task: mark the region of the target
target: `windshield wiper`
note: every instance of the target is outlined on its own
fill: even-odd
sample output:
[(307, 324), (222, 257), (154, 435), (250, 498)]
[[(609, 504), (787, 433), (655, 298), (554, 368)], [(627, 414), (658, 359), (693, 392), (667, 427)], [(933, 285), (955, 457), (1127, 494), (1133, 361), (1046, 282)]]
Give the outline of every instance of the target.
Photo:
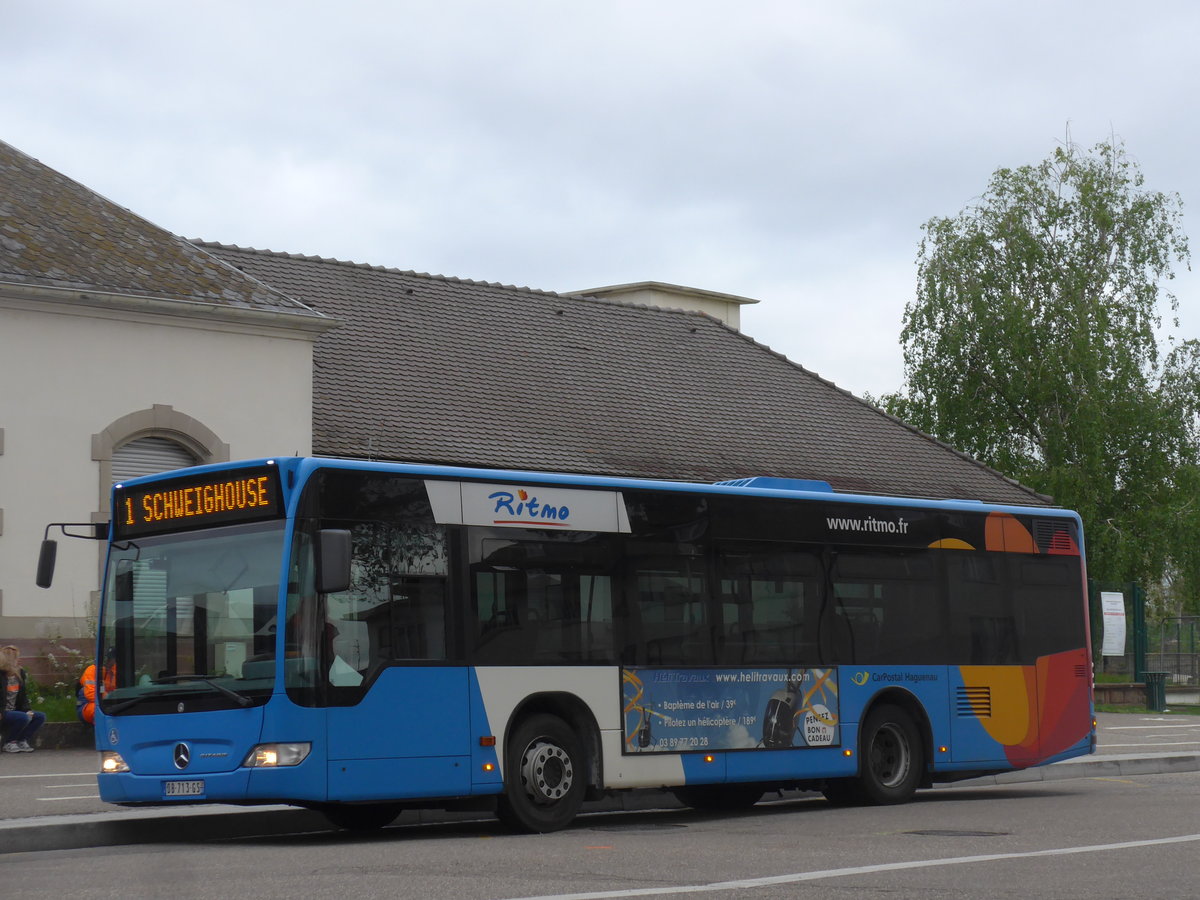
[(146, 700), (159, 697), (160, 695), (143, 694), (112, 704), (104, 704), (103, 708), (106, 714), (112, 715), (117, 714)]
[[(113, 703), (106, 702), (103, 708), (107, 714), (114, 715), (141, 703), (150, 700), (174, 699), (180, 697), (192, 696), (195, 692), (191, 690), (169, 690), (142, 694)], [(254, 704), (252, 700), (222, 685), (209, 680), (219, 676), (177, 675), (179, 676), (165, 676), (152, 683), (164, 684), (186, 680), (201, 681), (218, 692), (227, 696), (234, 700), (243, 708)]]
[(243, 708), (253, 705), (253, 700), (221, 684), (214, 679), (228, 676), (186, 674), (165, 676), (155, 679), (153, 683), (158, 684), (174, 683), (186, 681), (200, 681), (227, 697), (235, 701)]

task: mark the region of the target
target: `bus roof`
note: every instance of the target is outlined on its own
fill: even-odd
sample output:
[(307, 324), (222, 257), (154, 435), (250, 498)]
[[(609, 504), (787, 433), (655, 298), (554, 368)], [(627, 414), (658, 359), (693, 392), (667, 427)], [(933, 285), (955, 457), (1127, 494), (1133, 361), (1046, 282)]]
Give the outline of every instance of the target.
[(540, 484), (625, 490), (654, 490), (709, 494), (726, 494), (845, 502), (854, 504), (900, 506), (911, 508), (957, 510), (977, 512), (994, 511), (1043, 517), (1065, 517), (1080, 520), (1076, 512), (1060, 507), (1031, 507), (984, 503), (978, 500), (913, 498), (837, 492), (825, 481), (757, 476), (715, 483), (703, 483), (595, 475), (452, 466), (438, 464), (364, 460), (351, 458), (291, 456), (238, 460), (174, 470), (127, 480), (114, 487), (177, 477), (184, 474), (236, 470), (242, 468), (277, 465), (282, 472), (293, 473), (296, 480), (306, 481), (310, 473), (321, 467), (410, 474), (414, 477)]

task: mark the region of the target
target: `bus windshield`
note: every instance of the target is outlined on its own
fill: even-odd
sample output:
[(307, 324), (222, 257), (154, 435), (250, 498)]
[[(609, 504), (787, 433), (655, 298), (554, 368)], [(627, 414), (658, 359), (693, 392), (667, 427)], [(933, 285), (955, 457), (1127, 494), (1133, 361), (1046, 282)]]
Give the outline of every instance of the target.
[(107, 714), (154, 714), (168, 711), (222, 709), (264, 704), (274, 688), (276, 617), (283, 543), (283, 522), (275, 521), (137, 538), (112, 544), (100, 626), (107, 663), (115, 666), (115, 687), (101, 702)]

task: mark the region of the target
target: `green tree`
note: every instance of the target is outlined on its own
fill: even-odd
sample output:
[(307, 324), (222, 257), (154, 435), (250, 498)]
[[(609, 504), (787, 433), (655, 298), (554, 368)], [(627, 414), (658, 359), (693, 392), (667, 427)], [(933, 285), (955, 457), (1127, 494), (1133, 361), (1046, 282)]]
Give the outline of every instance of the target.
[(906, 388), (880, 401), (888, 411), (1083, 515), (1091, 575), (1103, 579), (1157, 582), (1168, 576), (1194, 593), (1200, 582), (1197, 444), (1200, 407), (1200, 343), (1175, 340), (1161, 321), (1165, 309), (1175, 329), (1177, 299), (1161, 286), (1174, 277), (1173, 265), (1190, 261), (1178, 196), (1144, 189), (1140, 169), (1115, 140), (1086, 151), (1069, 142), (1038, 165), (996, 170), (983, 197), (953, 218), (935, 217), (923, 226), (915, 301), (906, 307), (903, 330)]

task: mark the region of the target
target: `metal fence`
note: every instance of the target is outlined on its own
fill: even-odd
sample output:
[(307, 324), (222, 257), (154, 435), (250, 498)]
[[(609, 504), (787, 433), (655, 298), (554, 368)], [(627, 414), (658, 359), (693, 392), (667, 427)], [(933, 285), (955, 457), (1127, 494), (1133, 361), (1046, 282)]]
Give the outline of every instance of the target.
[[(1141, 667), (1142, 672), (1166, 672), (1165, 684), (1170, 685), (1200, 686), (1200, 616), (1182, 616), (1159, 621), (1144, 622), (1145, 652)], [(1139, 680), (1136, 644), (1139, 628), (1133, 627), (1127, 643), (1127, 652), (1122, 656), (1096, 656), (1096, 673), (1101, 674), (1126, 676), (1129, 681)]]
[(1200, 616), (1181, 616), (1157, 622), (1146, 622), (1146, 670), (1168, 672), (1167, 684), (1200, 685)]

